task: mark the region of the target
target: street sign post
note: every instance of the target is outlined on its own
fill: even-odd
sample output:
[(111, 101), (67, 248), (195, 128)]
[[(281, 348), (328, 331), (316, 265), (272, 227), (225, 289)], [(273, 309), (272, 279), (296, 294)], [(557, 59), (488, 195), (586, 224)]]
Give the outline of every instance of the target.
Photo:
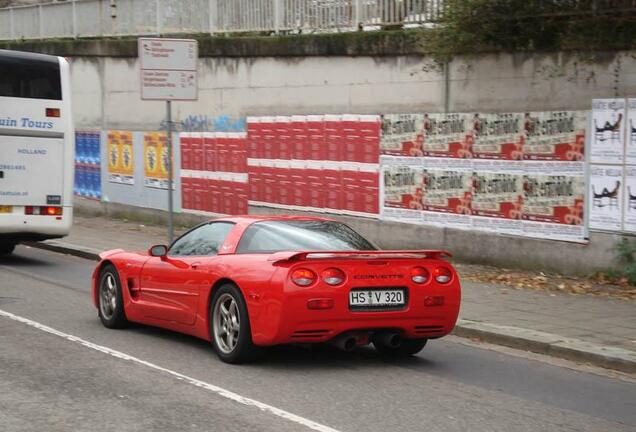
[(198, 44), (196, 40), (186, 39), (151, 38), (138, 38), (138, 53), (140, 61), (141, 100), (161, 100), (166, 101), (168, 158), (168, 239), (171, 244), (174, 236), (173, 225), (173, 165), (171, 101), (193, 101), (198, 99), (197, 63), (198, 59)]

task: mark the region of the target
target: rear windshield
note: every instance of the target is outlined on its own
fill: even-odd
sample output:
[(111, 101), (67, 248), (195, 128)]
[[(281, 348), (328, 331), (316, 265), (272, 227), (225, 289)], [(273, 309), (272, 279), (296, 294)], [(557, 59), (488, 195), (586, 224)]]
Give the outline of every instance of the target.
[(62, 100), (61, 78), (59, 61), (40, 58), (30, 58), (20, 55), (0, 55), (0, 96), (6, 97)]
[(320, 251), (375, 250), (373, 245), (346, 225), (337, 222), (309, 220), (305, 221), (269, 221), (257, 222), (248, 227), (244, 233), (239, 243), (236, 253), (270, 253), (284, 251)]

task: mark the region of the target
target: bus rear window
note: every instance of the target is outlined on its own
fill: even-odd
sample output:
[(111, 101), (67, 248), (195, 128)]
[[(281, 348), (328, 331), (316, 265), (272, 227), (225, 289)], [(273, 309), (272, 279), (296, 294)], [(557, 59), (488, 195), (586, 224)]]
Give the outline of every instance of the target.
[(0, 56), (0, 96), (5, 97), (62, 100), (61, 78), (59, 62), (47, 60), (30, 58), (26, 58), (22, 56), (10, 56)]

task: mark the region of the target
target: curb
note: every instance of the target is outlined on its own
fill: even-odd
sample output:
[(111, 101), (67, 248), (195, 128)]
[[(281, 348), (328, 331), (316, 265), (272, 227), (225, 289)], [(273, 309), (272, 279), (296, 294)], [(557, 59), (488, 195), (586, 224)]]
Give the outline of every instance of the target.
[(48, 240), (41, 242), (27, 242), (23, 244), (31, 247), (50, 251), (74, 256), (95, 261), (100, 261), (99, 255), (100, 251), (82, 246), (55, 240)]
[(478, 339), (485, 342), (565, 359), (581, 363), (588, 363), (602, 368), (611, 369), (631, 374), (636, 373), (636, 352), (614, 347), (599, 345), (577, 339), (564, 337), (559, 335), (510, 326), (503, 326), (468, 320), (459, 320), (452, 334), (461, 337)]
[[(581, 363), (588, 363), (598, 367), (615, 370), (631, 374), (636, 374), (636, 352), (626, 350), (619, 348), (599, 345), (576, 339), (548, 333), (516, 327), (491, 324), (470, 320), (459, 319), (452, 334), (459, 337), (474, 339), (478, 339), (485, 342), (565, 359)], [(26, 243), (32, 247), (74, 256), (99, 262), (99, 250), (56, 240), (50, 240), (43, 242)]]

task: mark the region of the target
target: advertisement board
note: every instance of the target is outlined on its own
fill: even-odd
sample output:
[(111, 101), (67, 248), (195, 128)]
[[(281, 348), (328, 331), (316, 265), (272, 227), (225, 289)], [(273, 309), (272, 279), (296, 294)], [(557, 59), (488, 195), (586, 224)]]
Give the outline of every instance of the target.
[(623, 199), (622, 195), (626, 189), (622, 187), (623, 177), (623, 167), (619, 166), (601, 165), (591, 165), (590, 172), (589, 190), (590, 228), (595, 229), (611, 231), (620, 231), (622, 226), (622, 217)]
[(133, 133), (128, 131), (116, 131), (110, 130), (107, 135), (108, 176), (109, 182), (130, 185), (134, 185), (134, 164), (133, 141)]
[(525, 113), (523, 118), (524, 150), (524, 160), (580, 161), (584, 161), (585, 135), (585, 129), (587, 116), (584, 111), (549, 111), (547, 112), (533, 112)]
[(169, 160), (166, 134), (161, 132), (146, 132), (144, 135), (144, 186), (163, 189), (168, 189), (168, 167)]
[(393, 165), (389, 166), (384, 166), (381, 173), (382, 179), (382, 186), (384, 193), (382, 200), (382, 213), (384, 217), (396, 220), (418, 222), (421, 220), (421, 211), (423, 208), (424, 173), (422, 167), (416, 167), (400, 165)]
[(522, 223), (523, 201), (523, 173), (517, 170), (495, 169), (482, 169), (473, 171), (472, 222), (472, 228), (482, 230), (505, 234), (523, 235)]
[(620, 164), (624, 162), (624, 143), (626, 116), (626, 109), (625, 99), (594, 99), (592, 105), (592, 118), (590, 142), (591, 142), (590, 159), (591, 163)]
[(515, 160), (523, 160), (523, 152), (524, 138), (521, 132), (522, 114), (518, 113), (474, 113), (469, 121), (473, 139), (472, 150), (473, 158), (478, 159)]
[(423, 156), (422, 150), (424, 133), (424, 114), (386, 114), (381, 116), (381, 130), (380, 153), (383, 155), (408, 156)]
[(473, 182), (472, 164), (470, 160), (463, 160), (439, 158), (423, 158), (423, 181), (424, 185), (423, 198), (423, 210), (422, 219), (424, 223), (444, 227), (467, 229), (471, 227), (472, 190)]
[(627, 164), (631, 164), (636, 165), (636, 98), (632, 98), (627, 100), (628, 112), (627, 110), (628, 121), (626, 129), (626, 137), (625, 135), (626, 142), (625, 161)]
[(524, 166), (524, 199), (523, 222), (524, 234), (529, 237), (553, 239), (571, 241), (581, 241), (585, 238), (584, 211), (585, 182), (582, 164), (571, 165), (569, 171), (564, 163), (556, 162), (527, 162)]
[(624, 198), (623, 202), (624, 216), (624, 224), (623, 228), (625, 232), (636, 233), (636, 166), (627, 166), (625, 169), (625, 187), (623, 193)]

